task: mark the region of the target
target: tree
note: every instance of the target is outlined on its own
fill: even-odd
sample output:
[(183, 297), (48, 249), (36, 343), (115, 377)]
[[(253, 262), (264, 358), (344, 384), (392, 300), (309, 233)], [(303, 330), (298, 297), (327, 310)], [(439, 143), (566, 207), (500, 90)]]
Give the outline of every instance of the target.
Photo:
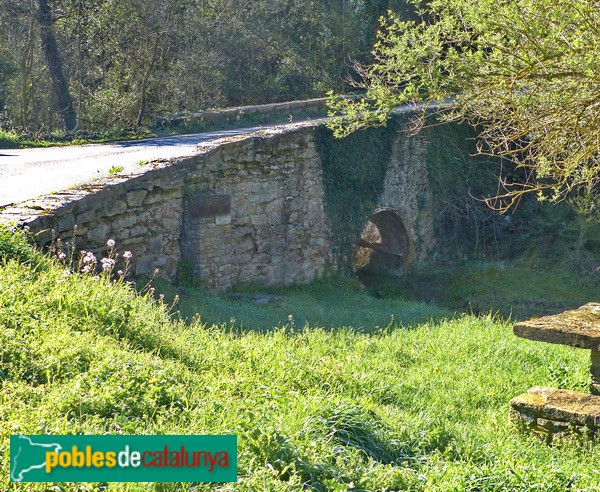
[(47, 0), (38, 0), (38, 10), (37, 14), (41, 37), (42, 47), (55, 92), (58, 110), (64, 121), (66, 129), (70, 131), (75, 129), (77, 125), (77, 121), (72, 99), (69, 90), (68, 81), (64, 74), (62, 61), (53, 28), (54, 20)]
[[(439, 111), (442, 121), (466, 121), (478, 128), (481, 139), (480, 151), (510, 158), (523, 173), (519, 182), (502, 181), (503, 187), (492, 204), (505, 211), (526, 193), (535, 192), (541, 200), (559, 201), (579, 191), (579, 195), (595, 196), (600, 182), (600, 71), (600, 11), (598, 2), (591, 0), (477, 0), (433, 0), (429, 2), (409, 0), (418, 7), (421, 18), (420, 22), (405, 21), (392, 14), (384, 21), (374, 51), (375, 63), (359, 68), (363, 79), (356, 85), (366, 90), (365, 97), (357, 101), (331, 99), (331, 108), (338, 116), (331, 125), (339, 136), (372, 124), (384, 124), (391, 110), (397, 105), (412, 102), (453, 100), (453, 105)], [(588, 203), (594, 208), (596, 199)]]

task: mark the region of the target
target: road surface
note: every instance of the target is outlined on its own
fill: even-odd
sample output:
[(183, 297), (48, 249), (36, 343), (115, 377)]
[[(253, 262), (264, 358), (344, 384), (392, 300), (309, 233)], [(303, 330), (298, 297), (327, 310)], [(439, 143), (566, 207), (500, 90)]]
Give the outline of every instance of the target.
[(0, 208), (53, 192), (64, 190), (70, 187), (90, 182), (97, 178), (107, 176), (112, 166), (123, 166), (124, 170), (135, 168), (142, 161), (146, 161), (177, 158), (195, 154), (197, 143), (254, 132), (260, 127), (247, 128), (195, 134), (102, 144), (24, 149), (0, 149)]
[[(149, 139), (101, 144), (25, 149), (0, 149), (0, 209), (36, 197), (90, 182), (97, 178), (105, 177), (112, 166), (123, 166), (124, 170), (135, 168), (140, 161), (163, 160), (195, 155), (197, 143), (246, 134), (280, 125), (265, 126)], [(416, 109), (433, 108), (445, 108), (452, 104), (452, 100), (448, 99), (440, 103), (405, 104), (394, 109), (396, 113), (412, 112)], [(316, 122), (325, 122), (326, 118), (310, 120)]]

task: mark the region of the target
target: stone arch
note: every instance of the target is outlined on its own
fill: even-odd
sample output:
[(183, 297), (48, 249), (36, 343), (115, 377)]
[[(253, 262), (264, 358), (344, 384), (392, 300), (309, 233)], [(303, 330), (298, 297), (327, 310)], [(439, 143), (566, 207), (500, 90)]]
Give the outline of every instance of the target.
[(363, 272), (395, 276), (402, 275), (411, 262), (413, 255), (413, 246), (410, 234), (398, 212), (393, 209), (385, 208), (378, 210), (368, 219), (358, 240), (354, 254), (354, 268), (357, 273)]

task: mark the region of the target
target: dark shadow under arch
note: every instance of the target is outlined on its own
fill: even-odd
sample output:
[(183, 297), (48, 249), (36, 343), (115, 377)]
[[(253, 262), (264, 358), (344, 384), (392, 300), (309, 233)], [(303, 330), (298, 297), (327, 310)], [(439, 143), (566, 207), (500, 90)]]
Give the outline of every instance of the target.
[(358, 273), (370, 273), (397, 276), (402, 275), (410, 262), (411, 258), (411, 244), (408, 232), (399, 214), (392, 210), (386, 209), (377, 212), (369, 218), (358, 241), (354, 254), (354, 270)]

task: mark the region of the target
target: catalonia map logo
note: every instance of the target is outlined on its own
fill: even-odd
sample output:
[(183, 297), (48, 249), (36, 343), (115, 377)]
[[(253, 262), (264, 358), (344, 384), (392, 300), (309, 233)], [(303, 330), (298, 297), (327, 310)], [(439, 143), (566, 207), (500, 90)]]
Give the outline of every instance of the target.
[(165, 435), (161, 436), (119, 435), (13, 435), (10, 439), (10, 482), (229, 482), (237, 482), (237, 435)]

